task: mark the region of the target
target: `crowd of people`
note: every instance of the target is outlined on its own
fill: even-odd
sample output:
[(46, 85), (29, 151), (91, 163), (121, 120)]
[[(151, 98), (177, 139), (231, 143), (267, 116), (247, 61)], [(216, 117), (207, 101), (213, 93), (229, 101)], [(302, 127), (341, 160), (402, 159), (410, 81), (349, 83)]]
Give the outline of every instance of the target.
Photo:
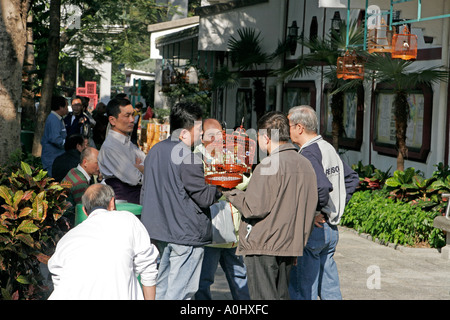
[[(317, 133), (318, 124), (315, 110), (308, 106), (293, 107), (287, 115), (280, 112), (267, 112), (258, 122), (258, 147), (267, 154), (237, 188), (229, 189), (205, 183), (205, 164), (211, 156), (208, 145), (222, 135), (223, 126), (215, 119), (202, 119), (203, 109), (194, 103), (180, 103), (172, 107), (169, 119), (171, 136), (152, 147), (146, 156), (137, 146), (135, 136), (137, 119), (148, 115), (139, 104), (135, 109), (126, 97), (116, 97), (90, 117), (75, 107), (69, 116), (65, 100), (55, 97), (52, 102), (52, 111), (47, 120), (43, 139), (42, 162), (49, 175), (72, 186), (70, 200), (75, 205), (81, 203), (87, 219), (69, 231), (59, 242), (48, 264), (54, 286), (50, 299), (136, 299), (195, 300), (212, 299), (210, 290), (219, 262), (225, 274), (234, 300), (319, 299), (342, 299), (337, 268), (333, 258), (338, 240), (338, 225), (344, 209), (359, 183), (358, 175), (341, 159), (335, 149)], [(211, 209), (220, 202), (228, 204), (236, 237), (234, 242), (212, 243)], [(117, 210), (115, 204), (118, 200), (143, 206), (140, 216)], [(95, 134), (97, 124), (103, 128), (102, 137)], [(102, 113), (103, 121), (97, 114)]]

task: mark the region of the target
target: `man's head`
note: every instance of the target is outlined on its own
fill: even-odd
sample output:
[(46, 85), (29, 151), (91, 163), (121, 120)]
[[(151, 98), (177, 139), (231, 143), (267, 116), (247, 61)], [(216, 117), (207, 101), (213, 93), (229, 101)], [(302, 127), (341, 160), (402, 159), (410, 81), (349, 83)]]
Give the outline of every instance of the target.
[(289, 141), (289, 122), (286, 116), (282, 112), (274, 111), (264, 114), (258, 122), (258, 142), (261, 150), (266, 151), (270, 154), (276, 147)]
[(80, 160), (80, 164), (83, 169), (92, 177), (94, 175), (99, 175), (98, 156), (99, 153), (98, 150), (92, 147), (86, 147), (81, 153)]
[(123, 135), (127, 135), (133, 131), (134, 125), (134, 115), (133, 117), (134, 110), (129, 100), (126, 99), (114, 98), (107, 103), (107, 114), (112, 130), (113, 130)]
[(83, 110), (83, 104), (81, 98), (82, 97), (76, 96), (72, 101), (72, 111), (74, 115), (78, 115), (82, 114)]
[(81, 153), (88, 145), (88, 139), (84, 137), (80, 134), (75, 134), (71, 135), (66, 139), (64, 147), (65, 147), (65, 151), (73, 150), (75, 149), (79, 151)]
[(317, 135), (318, 121), (317, 116), (315, 111), (312, 107), (305, 105), (301, 105), (290, 109), (288, 115), (290, 130), (290, 135), (292, 142), (300, 146), (301, 146)]
[(219, 140), (220, 142), (223, 138), (222, 133), (222, 126), (219, 121), (215, 120), (217, 119), (208, 118), (203, 121), (203, 129), (202, 142), (204, 145), (206, 147), (212, 143)]
[(51, 102), (51, 110), (55, 112), (62, 117), (68, 114), (68, 105), (67, 101), (64, 97), (60, 96), (53, 96)]
[(113, 190), (110, 186), (101, 184), (95, 184), (88, 187), (82, 197), (83, 211), (88, 215), (96, 209), (101, 208), (111, 211), (115, 209), (115, 195)]
[(192, 103), (179, 103), (173, 107), (170, 114), (170, 130), (171, 134), (178, 138), (187, 145), (191, 146), (200, 141), (201, 136), (202, 132), (202, 115), (203, 113), (201, 107), (196, 104)]

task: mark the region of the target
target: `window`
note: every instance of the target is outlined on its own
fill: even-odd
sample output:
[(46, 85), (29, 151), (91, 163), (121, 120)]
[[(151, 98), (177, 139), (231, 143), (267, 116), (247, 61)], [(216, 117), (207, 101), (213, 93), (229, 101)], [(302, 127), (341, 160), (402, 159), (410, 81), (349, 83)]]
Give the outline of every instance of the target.
[[(410, 116), (407, 127), (406, 138), (406, 143), (408, 150), (408, 155), (407, 159), (416, 161), (425, 162), (430, 150), (431, 132), (432, 98), (432, 91), (430, 87), (423, 86), (410, 91), (407, 98), (410, 108)], [(375, 92), (373, 107), (375, 108), (373, 123), (374, 128), (372, 136), (372, 140), (374, 144), (374, 150), (382, 154), (389, 155), (397, 157), (395, 120), (393, 103), (395, 96), (394, 92), (385, 85), (379, 84)]]
[(298, 82), (290, 82), (285, 85), (285, 97), (284, 101), (283, 112), (287, 114), (290, 108), (301, 105), (308, 105), (315, 109), (316, 109), (316, 92), (315, 83), (312, 81), (300, 81)]
[[(343, 109), (344, 113), (343, 118), (343, 131), (342, 135), (339, 139), (339, 147), (352, 150), (360, 150), (362, 142), (363, 113), (364, 109), (364, 91), (362, 85), (357, 89), (351, 90), (344, 93), (344, 105)], [(331, 108), (331, 94), (332, 90), (330, 85), (325, 85), (325, 88), (323, 98), (323, 106), (321, 109), (321, 134), (327, 141), (331, 142), (332, 138), (332, 122), (333, 120)]]
[(252, 89), (238, 89), (237, 94), (236, 109), (235, 126), (239, 126), (243, 123), (244, 127), (246, 130), (252, 127)]

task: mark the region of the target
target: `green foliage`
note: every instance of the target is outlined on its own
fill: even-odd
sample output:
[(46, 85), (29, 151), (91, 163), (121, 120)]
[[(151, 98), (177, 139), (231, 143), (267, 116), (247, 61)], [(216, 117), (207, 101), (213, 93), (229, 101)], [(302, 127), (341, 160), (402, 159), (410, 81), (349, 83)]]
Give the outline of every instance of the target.
[(361, 233), (367, 233), (385, 243), (389, 242), (400, 245), (411, 246), (426, 243), (435, 248), (441, 247), (445, 245), (445, 239), (442, 231), (433, 227), (433, 220), (439, 213), (435, 211), (426, 211), (417, 206), (411, 206), (410, 204), (399, 201), (389, 197), (387, 190), (379, 190), (375, 191), (367, 190), (355, 193), (347, 206), (344, 214), (341, 220), (341, 225), (352, 228)]
[(362, 191), (367, 190), (374, 190), (381, 189), (384, 185), (385, 181), (390, 177), (390, 168), (385, 172), (381, 171), (371, 164), (364, 166), (360, 160), (357, 165), (352, 165), (352, 169), (359, 175), (360, 182), (358, 190)]
[(57, 242), (68, 229), (68, 224), (63, 214), (69, 205), (66, 200), (70, 185), (59, 184), (47, 176), (47, 172), (40, 169), (35, 169), (22, 161), (17, 171), (10, 174), (8, 179), (3, 181), (0, 188), (0, 277), (1, 299), (45, 299), (48, 293), (39, 270), (39, 262), (46, 263), (53, 252)]

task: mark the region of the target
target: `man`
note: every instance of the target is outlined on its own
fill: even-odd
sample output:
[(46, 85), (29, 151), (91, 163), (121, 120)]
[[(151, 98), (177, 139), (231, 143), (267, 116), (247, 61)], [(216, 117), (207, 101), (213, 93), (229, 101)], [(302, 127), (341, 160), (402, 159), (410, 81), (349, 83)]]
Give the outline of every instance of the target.
[[(324, 140), (317, 132), (318, 121), (315, 111), (309, 106), (292, 107), (289, 112), (290, 132), (291, 140), (300, 147), (300, 153), (310, 161), (315, 170), (318, 180), (317, 185), (323, 187), (318, 189), (319, 203), (313, 230), (304, 251), (304, 255), (298, 258), (297, 266), (293, 270), (291, 276), (290, 293), (292, 299), (317, 300), (318, 296), (323, 300), (338, 300), (342, 299), (337, 268), (336, 264), (333, 258), (339, 238), (338, 225), (346, 204), (350, 199), (359, 183), (359, 177), (349, 166), (342, 161), (333, 146)], [(327, 195), (326, 191), (328, 182), (331, 186)]]
[(47, 171), (49, 176), (52, 177), (52, 165), (55, 158), (64, 153), (64, 145), (67, 134), (63, 119), (68, 113), (68, 104), (66, 98), (59, 96), (53, 96), (51, 104), (51, 112), (46, 120), (43, 137), (42, 136), (41, 143), (42, 147), (41, 160), (43, 165), (43, 169)]
[(138, 133), (137, 135), (138, 129), (138, 128), (142, 114), (143, 103), (141, 102), (137, 102), (135, 105), (134, 123), (134, 127), (131, 136), (131, 140), (135, 145), (139, 146), (138, 143), (137, 138), (138, 140)]
[(170, 114), (170, 124), (171, 137), (156, 144), (149, 152), (145, 160), (145, 170), (144, 183), (141, 196), (142, 208), (141, 220), (158, 247), (161, 256), (156, 293), (156, 299), (180, 300), (189, 299), (197, 292), (204, 250), (204, 245), (211, 243), (212, 235), (209, 207), (223, 195), (215, 186), (207, 185), (205, 181), (202, 159), (191, 151), (194, 143), (199, 142), (202, 131), (202, 110), (198, 105), (187, 103), (180, 103), (173, 107)]
[(256, 166), (246, 191), (234, 189), (230, 191), (224, 191), (225, 196), (243, 214), (239, 232), (238, 254), (244, 255), (244, 261), (247, 267), (248, 284), (251, 300), (266, 300), (289, 299), (288, 285), (290, 271), (297, 257), (303, 255), (303, 248), (309, 236), (312, 226), (318, 197), (315, 173), (309, 161), (297, 152), (296, 148), (289, 142), (289, 124), (286, 116), (279, 112), (268, 112), (258, 122), (258, 142), (261, 150), (269, 155)]
[[(230, 288), (233, 300), (250, 300), (247, 282), (247, 271), (242, 257), (236, 255), (236, 250), (238, 242), (212, 245), (205, 246), (201, 273), (200, 278), (199, 289), (195, 295), (195, 300), (211, 300), (210, 286), (214, 283), (214, 278), (219, 262), (225, 274)], [(203, 132), (202, 143), (195, 150), (202, 153), (205, 162), (212, 158), (211, 153), (215, 153), (214, 147), (217, 145), (222, 150), (222, 125), (215, 119), (206, 119), (203, 123)], [(238, 239), (238, 233), (240, 221), (240, 213), (236, 208), (232, 207), (233, 219)], [(248, 178), (244, 176), (245, 181), (236, 187), (239, 189), (245, 189), (248, 183)]]
[(104, 142), (101, 147), (98, 160), (101, 173), (106, 183), (114, 189), (117, 200), (124, 200), (131, 203), (139, 204), (144, 169), (143, 162), (145, 158), (145, 154), (135, 145), (130, 140), (130, 135), (134, 126), (134, 110), (129, 100), (125, 99), (112, 99), (107, 106), (107, 115), (111, 127)]
[(90, 185), (95, 183), (94, 179), (94, 175), (99, 175), (98, 159), (98, 150), (92, 147), (88, 147), (80, 153), (80, 164), (76, 168), (72, 168), (62, 180), (62, 182), (71, 182), (70, 193), (68, 199), (71, 202), (72, 206), (65, 214), (71, 224), (74, 225), (75, 221), (75, 206), (80, 203), (83, 195), (86, 190)]
[(64, 120), (68, 137), (74, 134), (81, 134), (87, 137), (87, 132), (85, 128), (89, 127), (89, 121), (88, 117), (84, 115), (83, 110), (83, 105), (81, 97), (77, 96), (72, 100), (72, 110)]
[(52, 174), (54, 179), (59, 182), (63, 179), (70, 169), (74, 168), (80, 163), (80, 159), (81, 153), (88, 145), (88, 139), (79, 134), (75, 134), (68, 137), (65, 142), (64, 149), (65, 147), (65, 152), (54, 160), (52, 167)]
[[(95, 184), (88, 188), (82, 198), (83, 210), (89, 216), (86, 220), (63, 236), (57, 245), (55, 252), (48, 262), (49, 271), (52, 275), (54, 290), (49, 298), (55, 300), (119, 300), (154, 299), (157, 273), (157, 260), (158, 252), (152, 244), (147, 231), (134, 214), (126, 211), (115, 211), (115, 202), (114, 193), (111, 187), (101, 184)], [(142, 288), (137, 278), (139, 274)]]

